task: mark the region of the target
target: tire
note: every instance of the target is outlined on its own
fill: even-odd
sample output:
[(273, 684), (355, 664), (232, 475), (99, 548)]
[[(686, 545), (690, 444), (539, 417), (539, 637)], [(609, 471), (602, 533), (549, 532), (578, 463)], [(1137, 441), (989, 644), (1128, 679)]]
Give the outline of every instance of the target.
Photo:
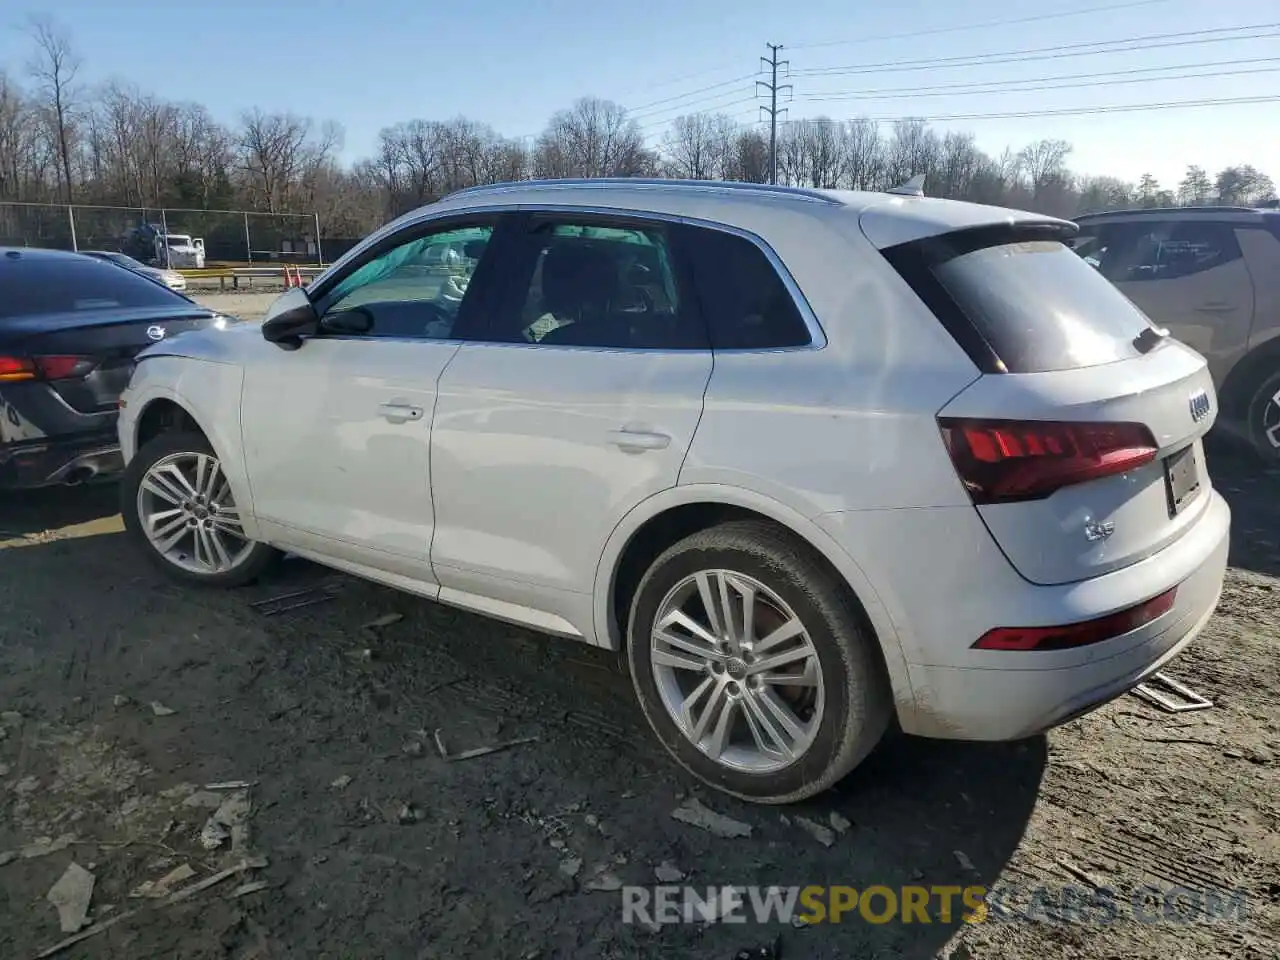
[[(818, 794), (839, 781), (869, 754), (883, 736), (891, 715), (891, 700), (884, 665), (874, 637), (864, 628), (849, 587), (792, 534), (764, 521), (736, 521), (701, 531), (671, 546), (654, 561), (637, 588), (628, 623), (627, 656), (632, 681), (648, 724), (677, 762), (697, 778), (721, 792), (756, 803), (787, 804)], [(789, 666), (807, 678), (820, 677), (821, 686), (766, 687), (778, 701), (784, 688), (792, 717), (810, 730), (803, 750), (794, 750), (794, 758), (763, 758), (773, 769), (752, 769), (731, 747), (715, 759), (684, 733), (672, 707), (692, 688), (722, 682), (730, 689), (738, 672), (766, 669), (763, 661), (789, 649), (781, 644), (754, 654), (756, 664), (729, 661), (708, 666), (706, 675), (687, 669), (670, 670), (667, 658), (677, 648), (665, 647), (656, 664), (652, 631), (659, 614), (684, 595), (690, 596), (682, 610), (705, 610), (688, 579), (706, 571), (728, 571), (739, 589), (750, 580), (774, 597), (753, 604), (756, 643), (792, 613), (804, 627), (791, 650), (808, 649), (807, 656)], [(748, 672), (737, 688), (733, 735), (749, 749), (761, 742), (746, 721), (753, 710), (768, 715), (760, 678)], [(745, 609), (735, 588), (734, 608)], [(738, 618), (734, 630), (743, 634)]]
[[(121, 510), (127, 532), (139, 549), (168, 576), (181, 582), (210, 587), (233, 588), (253, 582), (279, 557), (279, 552), (268, 545), (236, 539), (225, 533), (219, 537), (233, 563), (221, 571), (192, 569), (200, 564), (194, 545), (194, 533), (188, 533), (181, 543), (181, 550), (190, 552), (183, 561), (161, 551), (146, 532), (140, 510), (144, 509), (142, 501), (167, 507), (167, 503), (148, 491), (144, 498), (141, 494), (144, 481), (154, 466), (173, 457), (172, 464), (181, 465), (189, 458), (204, 457), (217, 464), (217, 457), (207, 439), (198, 432), (165, 432), (146, 443), (131, 460), (121, 478)], [(222, 509), (235, 506), (229, 492)], [(206, 509), (206, 522), (212, 522)], [(194, 519), (194, 513), (183, 514)], [(175, 523), (182, 518), (174, 516)]]
[[(1251, 396), (1245, 414), (1245, 428), (1250, 445), (1256, 456), (1271, 465), (1280, 465), (1280, 398), (1280, 370), (1263, 379)], [(1269, 437), (1275, 436), (1274, 443)]]

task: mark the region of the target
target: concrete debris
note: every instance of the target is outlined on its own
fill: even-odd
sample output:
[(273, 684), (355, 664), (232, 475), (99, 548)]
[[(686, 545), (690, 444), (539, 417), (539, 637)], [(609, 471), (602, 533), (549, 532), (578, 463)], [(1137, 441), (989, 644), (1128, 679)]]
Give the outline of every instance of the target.
[(176, 710), (165, 705), (159, 701), (151, 701), (150, 707), (153, 714), (158, 717), (170, 716), (176, 714)]
[(620, 878), (607, 869), (601, 869), (589, 880), (584, 884), (583, 889), (592, 892), (614, 892), (622, 888), (623, 884)]
[(345, 774), (338, 777), (331, 782), (330, 786), (335, 789), (344, 789), (352, 783), (353, 779), (350, 775)]
[(133, 703), (132, 699), (126, 695), (122, 694), (117, 694), (112, 697), (112, 705), (117, 708), (127, 707)]
[(361, 629), (375, 629), (392, 625), (403, 619), (403, 615), (398, 613), (388, 613), (377, 618), (363, 625)]
[(254, 786), (254, 782), (242, 780), (236, 780), (230, 781), (208, 783), (203, 788), (210, 791), (230, 791), (247, 790)]
[(753, 831), (751, 825), (745, 823), (712, 811), (695, 798), (690, 798), (670, 813), (672, 818), (707, 831), (715, 836), (723, 838), (738, 838), (749, 837)]
[(0, 763), (0, 777), (4, 777), (9, 775), (11, 768), (7, 763)]
[(60, 878), (48, 892), (45, 899), (57, 909), (61, 930), (65, 933), (75, 933), (81, 930), (86, 924), (95, 879), (93, 874), (73, 861)]
[(237, 898), (265, 890), (270, 886), (269, 881), (256, 881), (240, 885), (230, 895), (231, 898)]
[(560, 872), (566, 876), (573, 878), (577, 876), (581, 869), (583, 862), (581, 858), (574, 857), (563, 860), (560, 864), (559, 867)]
[(19, 726), (23, 721), (23, 716), (20, 712), (14, 711), (0, 711), (0, 725), (7, 727)]
[(964, 870), (975, 874), (978, 872), (969, 857), (963, 851), (955, 850), (953, 854), (960, 867)]
[(166, 897), (180, 884), (196, 876), (196, 871), (188, 864), (183, 863), (158, 880), (144, 882), (129, 893), (130, 898), (139, 898), (158, 899)]
[(201, 845), (206, 849), (213, 850), (219, 848), (231, 835), (230, 829), (217, 821), (215, 817), (210, 817), (202, 829), (200, 836)]
[(678, 882), (686, 877), (685, 872), (681, 870), (670, 861), (663, 861), (659, 866), (654, 869), (654, 873), (657, 880), (662, 883), (669, 884)]
[(843, 834), (849, 830), (853, 825), (851, 821), (838, 812), (832, 811), (829, 817), (830, 824), (837, 834)]
[(216, 809), (222, 804), (223, 796), (216, 792), (205, 790), (196, 790), (183, 801), (182, 806), (190, 808)]
[(401, 745), (401, 752), (408, 756), (417, 756), (423, 753), (424, 747), (421, 741), (417, 740), (408, 740)]
[(8, 738), (9, 733), (7, 728), (0, 726), (0, 742)]
[(0, 851), (0, 867), (6, 866), (17, 859), (19, 855), (17, 851)]
[(825, 847), (831, 847), (835, 841), (835, 835), (832, 830), (806, 817), (798, 816), (794, 818), (797, 825)]

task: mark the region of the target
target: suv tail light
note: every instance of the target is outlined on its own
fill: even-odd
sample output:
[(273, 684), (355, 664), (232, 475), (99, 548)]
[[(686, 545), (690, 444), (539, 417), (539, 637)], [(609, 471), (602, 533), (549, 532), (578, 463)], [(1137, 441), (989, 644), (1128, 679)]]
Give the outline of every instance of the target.
[(1042, 499), (1064, 487), (1130, 471), (1154, 460), (1159, 449), (1148, 427), (1138, 423), (1082, 423), (985, 419), (944, 418), (938, 420), (951, 460), (976, 505)]
[(973, 645), (973, 649), (1011, 651), (1045, 651), (1071, 649), (1116, 638), (1153, 622), (1173, 608), (1177, 591), (1176, 587), (1141, 604), (1098, 619), (1050, 627), (999, 628), (988, 631)]
[(39, 379), (50, 380), (58, 380), (83, 377), (94, 369), (96, 362), (95, 358), (81, 356), (55, 355), (30, 358), (0, 356), (0, 382), (26, 381)]

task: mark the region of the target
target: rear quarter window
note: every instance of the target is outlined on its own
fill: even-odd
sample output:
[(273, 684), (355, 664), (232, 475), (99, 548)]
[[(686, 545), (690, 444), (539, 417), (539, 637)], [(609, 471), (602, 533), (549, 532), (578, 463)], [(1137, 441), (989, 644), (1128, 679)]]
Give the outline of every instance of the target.
[(1139, 355), (1135, 340), (1150, 323), (1146, 316), (1081, 256), (1058, 240), (1037, 239), (984, 246), (934, 264), (931, 271), (944, 291), (1009, 372), (1044, 372), (1102, 365)]
[(190, 301), (162, 285), (117, 264), (93, 258), (24, 257), (16, 259), (0, 258), (0, 319), (36, 315), (114, 309), (190, 306)]

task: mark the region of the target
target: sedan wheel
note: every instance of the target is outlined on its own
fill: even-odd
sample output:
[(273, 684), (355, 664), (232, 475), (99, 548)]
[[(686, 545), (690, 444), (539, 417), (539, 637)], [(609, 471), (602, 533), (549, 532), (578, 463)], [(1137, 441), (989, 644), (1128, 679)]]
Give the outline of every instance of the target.
[(674, 759), (710, 786), (745, 799), (771, 803), (791, 803), (825, 790), (856, 766), (881, 738), (890, 717), (890, 697), (882, 658), (846, 583), (807, 546), (782, 528), (760, 521), (734, 521), (696, 533), (670, 547), (653, 562), (637, 588), (630, 615), (626, 646), (632, 680), (648, 723)]

